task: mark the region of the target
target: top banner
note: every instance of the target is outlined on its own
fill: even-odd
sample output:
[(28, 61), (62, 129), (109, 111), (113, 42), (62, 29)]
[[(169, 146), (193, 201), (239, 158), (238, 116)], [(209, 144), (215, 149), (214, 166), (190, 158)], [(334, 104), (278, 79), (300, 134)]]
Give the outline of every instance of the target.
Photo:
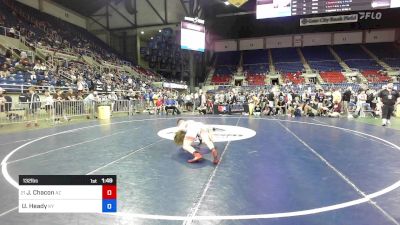
[(352, 14), (348, 15), (341, 15), (333, 16), (319, 17), (305, 18), (301, 18), (300, 21), (300, 26), (309, 26), (318, 25), (331, 24), (346, 23), (350, 23), (357, 22), (358, 20), (358, 14)]

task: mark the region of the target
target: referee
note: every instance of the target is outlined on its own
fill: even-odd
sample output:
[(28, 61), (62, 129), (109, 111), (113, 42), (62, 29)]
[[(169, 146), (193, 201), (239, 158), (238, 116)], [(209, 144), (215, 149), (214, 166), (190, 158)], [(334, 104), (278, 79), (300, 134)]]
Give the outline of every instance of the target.
[(383, 104), (382, 109), (382, 126), (390, 125), (390, 119), (392, 114), (394, 110), (394, 106), (396, 102), (399, 97), (399, 92), (395, 90), (393, 90), (393, 83), (389, 83), (386, 88), (381, 91), (378, 96)]

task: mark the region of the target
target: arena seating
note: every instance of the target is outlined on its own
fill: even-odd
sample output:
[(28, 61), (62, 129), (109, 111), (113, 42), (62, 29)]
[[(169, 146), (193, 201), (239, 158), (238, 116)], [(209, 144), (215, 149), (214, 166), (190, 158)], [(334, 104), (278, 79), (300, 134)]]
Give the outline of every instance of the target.
[(269, 62), (268, 59), (269, 58), (267, 52), (267, 50), (263, 49), (259, 50), (253, 50), (243, 51), (243, 55), (242, 53), (243, 59), (243, 65), (258, 64), (266, 64)]
[(229, 83), (232, 79), (233, 74), (235, 73), (237, 69), (237, 65), (239, 64), (240, 58), (241, 53), (238, 51), (232, 51), (230, 52), (220, 52), (216, 53), (216, 65), (214, 73), (211, 82), (216, 85), (221, 84), (225, 84)]
[(361, 70), (378, 70), (382, 69), (382, 67), (364, 51), (360, 46), (361, 45), (338, 45), (333, 47), (334, 50), (349, 67)]
[(281, 72), (284, 73), (288, 73), (286, 72), (292, 73), (296, 73), (301, 71), (304, 70), (304, 67), (302, 62), (284, 62), (280, 63), (274, 63), (275, 67), (276, 70)]
[(216, 67), (212, 78), (212, 83), (217, 85), (220, 84), (226, 84), (230, 82), (232, 78), (233, 73), (236, 72), (236, 66), (230, 65), (221, 65)]
[(381, 60), (389, 65), (389, 66), (394, 67), (400, 67), (400, 50), (392, 43), (375, 43), (371, 44), (366, 44), (367, 49), (368, 49)]
[(320, 71), (340, 71), (343, 69), (333, 56), (329, 50), (326, 46), (312, 46), (310, 47), (303, 47), (301, 50), (304, 56), (311, 68)]
[(400, 58), (385, 58), (384, 61), (386, 63), (393, 68), (400, 68)]
[(264, 50), (253, 50), (243, 51), (243, 68), (244, 74), (249, 85), (254, 85), (261, 86), (265, 85), (265, 78), (268, 73), (269, 69), (269, 64), (268, 66), (269, 58), (267, 52), (267, 50), (262, 49)]
[(240, 52), (238, 51), (231, 51), (229, 52), (219, 52), (215, 54), (217, 54), (216, 59), (217, 60), (216, 63), (217, 66), (224, 65), (238, 66), (240, 59)]
[(303, 84), (305, 81), (304, 77), (302, 77), (300, 72), (296, 73), (286, 73), (284, 76), (284, 77), (286, 81), (287, 82), (285, 83), (290, 82), (294, 84)]
[(264, 75), (258, 75), (250, 74), (246, 76), (246, 80), (247, 80), (249, 85), (254, 85), (261, 86), (265, 85), (265, 80), (266, 76)]
[(344, 76), (341, 72), (320, 72), (320, 75), (324, 82), (329, 83), (341, 83), (346, 82), (346, 78)]
[(295, 73), (303, 70), (304, 68), (303, 64), (295, 48), (282, 48), (280, 49), (271, 49), (272, 53), (272, 56), (273, 60), (276, 70), (281, 72), (284, 73)]
[(303, 55), (308, 61), (316, 61), (335, 60), (335, 59), (327, 47), (328, 46), (308, 46), (310, 47), (305, 47), (301, 48)]
[(252, 64), (250, 65), (243, 65), (243, 70), (245, 74), (252, 75), (266, 75), (268, 72), (269, 68), (268, 64)]
[(342, 69), (341, 65), (335, 60), (330, 60), (328, 61), (309, 61), (308, 63), (312, 69), (317, 70), (323, 72), (337, 71), (341, 71)]
[(212, 84), (217, 85), (222, 85), (227, 84), (231, 81), (232, 77), (231, 75), (214, 75), (212, 78)]
[(356, 59), (352, 59), (354, 60), (347, 60), (345, 61), (347, 65), (351, 68), (355, 68), (361, 70), (379, 70), (384, 68), (376, 62), (376, 61), (372, 59), (362, 60)]
[(391, 78), (386, 75), (381, 73), (380, 71), (372, 70), (365, 70), (363, 71), (362, 72), (363, 76), (369, 81), (367, 82), (374, 83), (387, 82), (391, 81)]
[[(82, 75), (86, 83), (89, 88), (93, 87), (93, 83), (99, 82), (104, 83), (105, 77), (101, 75), (105, 72), (98, 69), (87, 69), (92, 66), (83, 61), (80, 57), (86, 55), (93, 58), (97, 63), (101, 64), (105, 63), (103, 67), (108, 69), (108, 65), (115, 65), (119, 66), (132, 64), (125, 59), (109, 46), (88, 31), (75, 25), (71, 24), (15, 1), (7, 0), (0, 0), (0, 14), (6, 27), (12, 27), (18, 32), (28, 41), (27, 46), (29, 48), (33, 46), (44, 48), (69, 55), (75, 56), (82, 60), (73, 62), (69, 60), (56, 71), (52, 68), (47, 67), (46, 76), (44, 71), (36, 71), (36, 77), (32, 76), (31, 72), (35, 62), (29, 61), (29, 65), (24, 69), (17, 68), (17, 62), (14, 58), (10, 67), (11, 75), (0, 80), (0, 84), (3, 88), (6, 87), (8, 91), (15, 87), (10, 85), (21, 85), (60, 86), (77, 87), (71, 80), (72, 75), (77, 76)], [(130, 68), (142, 77), (143, 80), (136, 79), (130, 76), (124, 71), (118, 71), (110, 67), (106, 73), (114, 73), (112, 80), (118, 89), (128, 89), (133, 87), (126, 83), (129, 77), (133, 78), (133, 84), (145, 83), (150, 85), (149, 81), (159, 80), (160, 76), (152, 71), (138, 66)], [(5, 60), (3, 56), (0, 60), (1, 67)], [(139, 88), (143, 85), (135, 85)], [(80, 70), (80, 74), (76, 72)]]

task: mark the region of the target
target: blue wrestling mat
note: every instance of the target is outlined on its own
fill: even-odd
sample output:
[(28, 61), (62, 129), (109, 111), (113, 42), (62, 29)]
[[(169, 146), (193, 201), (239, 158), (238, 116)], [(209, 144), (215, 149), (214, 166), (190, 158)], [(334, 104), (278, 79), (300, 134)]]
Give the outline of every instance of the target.
[[(215, 131), (220, 141), (215, 144), (221, 155), (221, 162), (216, 166), (212, 164), (212, 157), (205, 145), (196, 148), (205, 155), (201, 162), (192, 164), (185, 162), (192, 157), (169, 140), (158, 136), (159, 131), (176, 126), (176, 118), (138, 117), (134, 119), (114, 119), (110, 122), (102, 124), (95, 122), (0, 136), (0, 156), (2, 160), (2, 175), (0, 179), (0, 225), (28, 224), (32, 225), (55, 224), (59, 225), (98, 224), (114, 224), (179, 225), (183, 224), (262, 225), (400, 225), (400, 131), (356, 122), (345, 119), (311, 118), (256, 118), (226, 116), (222, 117), (196, 117), (191, 119), (213, 125), (226, 126)], [(110, 174), (118, 176), (118, 205), (116, 214), (18, 214), (18, 190), (13, 184), (20, 174), (61, 175)]]

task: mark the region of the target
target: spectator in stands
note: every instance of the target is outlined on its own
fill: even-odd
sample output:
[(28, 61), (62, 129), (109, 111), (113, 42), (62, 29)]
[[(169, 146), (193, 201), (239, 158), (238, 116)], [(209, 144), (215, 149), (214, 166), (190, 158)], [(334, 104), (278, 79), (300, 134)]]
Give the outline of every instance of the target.
[(12, 54), (11, 50), (8, 49), (9, 50), (6, 50), (5, 56), (7, 62), (8, 60), (10, 65), (11, 61), (10, 61), (12, 58)]
[(132, 86), (133, 82), (132, 78), (130, 76), (127, 80), (128, 85), (131, 86)]
[(36, 89), (33, 87), (31, 87), (27, 90), (29, 91), (28, 100), (28, 121), (26, 125), (26, 127), (30, 127), (32, 124), (33, 121), (35, 127), (37, 127), (39, 126), (38, 121), (38, 115), (40, 112), (40, 110), (41, 104), (39, 95), (36, 93)]
[(16, 37), (16, 32), (14, 27), (11, 27), (8, 31), (8, 36), (14, 38)]
[(66, 100), (72, 101), (76, 101), (76, 95), (73, 90), (72, 88), (69, 88), (66, 94)]
[(87, 119), (90, 119), (90, 115), (96, 112), (97, 103), (100, 102), (100, 98), (97, 91), (94, 91), (91, 93), (84, 99), (85, 111), (87, 115)]
[(43, 62), (40, 61), (42, 60), (38, 60), (33, 68), (34, 71), (46, 71), (47, 69), (47, 68)]
[(53, 108), (54, 104), (53, 95), (52, 97), (49, 91), (45, 91), (44, 96), (45, 94), (45, 100), (44, 98), (45, 104), (45, 110), (47, 114), (47, 116), (46, 120), (50, 120), (48, 119), (52, 118), (53, 114)]
[(0, 26), (4, 26), (3, 27), (5, 26), (5, 16), (4, 15), (0, 15)]
[(115, 109), (115, 103), (118, 99), (118, 97), (114, 91), (112, 91), (107, 97), (107, 98), (111, 103), (111, 111), (113, 112)]
[(10, 73), (8, 69), (8, 65), (7, 64), (3, 64), (0, 71), (0, 76), (1, 78), (5, 78), (10, 76)]
[(23, 51), (20, 53), (20, 57), (21, 61), (28, 58), (28, 56), (26, 52), (24, 51)]
[(4, 94), (4, 89), (0, 87), (0, 112), (4, 112), (5, 110), (5, 106), (7, 101), (6, 100)]
[(30, 71), (31, 74), (30, 77), (31, 80), (37, 80), (36, 72), (34, 71)]
[(65, 97), (62, 90), (60, 89), (59, 88), (53, 96), (54, 105), (55, 113), (55, 121), (56, 123), (60, 123), (61, 122), (60, 119), (63, 115), (64, 107), (64, 103)]
[(78, 77), (77, 82), (77, 87), (78, 93), (83, 93), (87, 85), (83, 78), (82, 77)]

